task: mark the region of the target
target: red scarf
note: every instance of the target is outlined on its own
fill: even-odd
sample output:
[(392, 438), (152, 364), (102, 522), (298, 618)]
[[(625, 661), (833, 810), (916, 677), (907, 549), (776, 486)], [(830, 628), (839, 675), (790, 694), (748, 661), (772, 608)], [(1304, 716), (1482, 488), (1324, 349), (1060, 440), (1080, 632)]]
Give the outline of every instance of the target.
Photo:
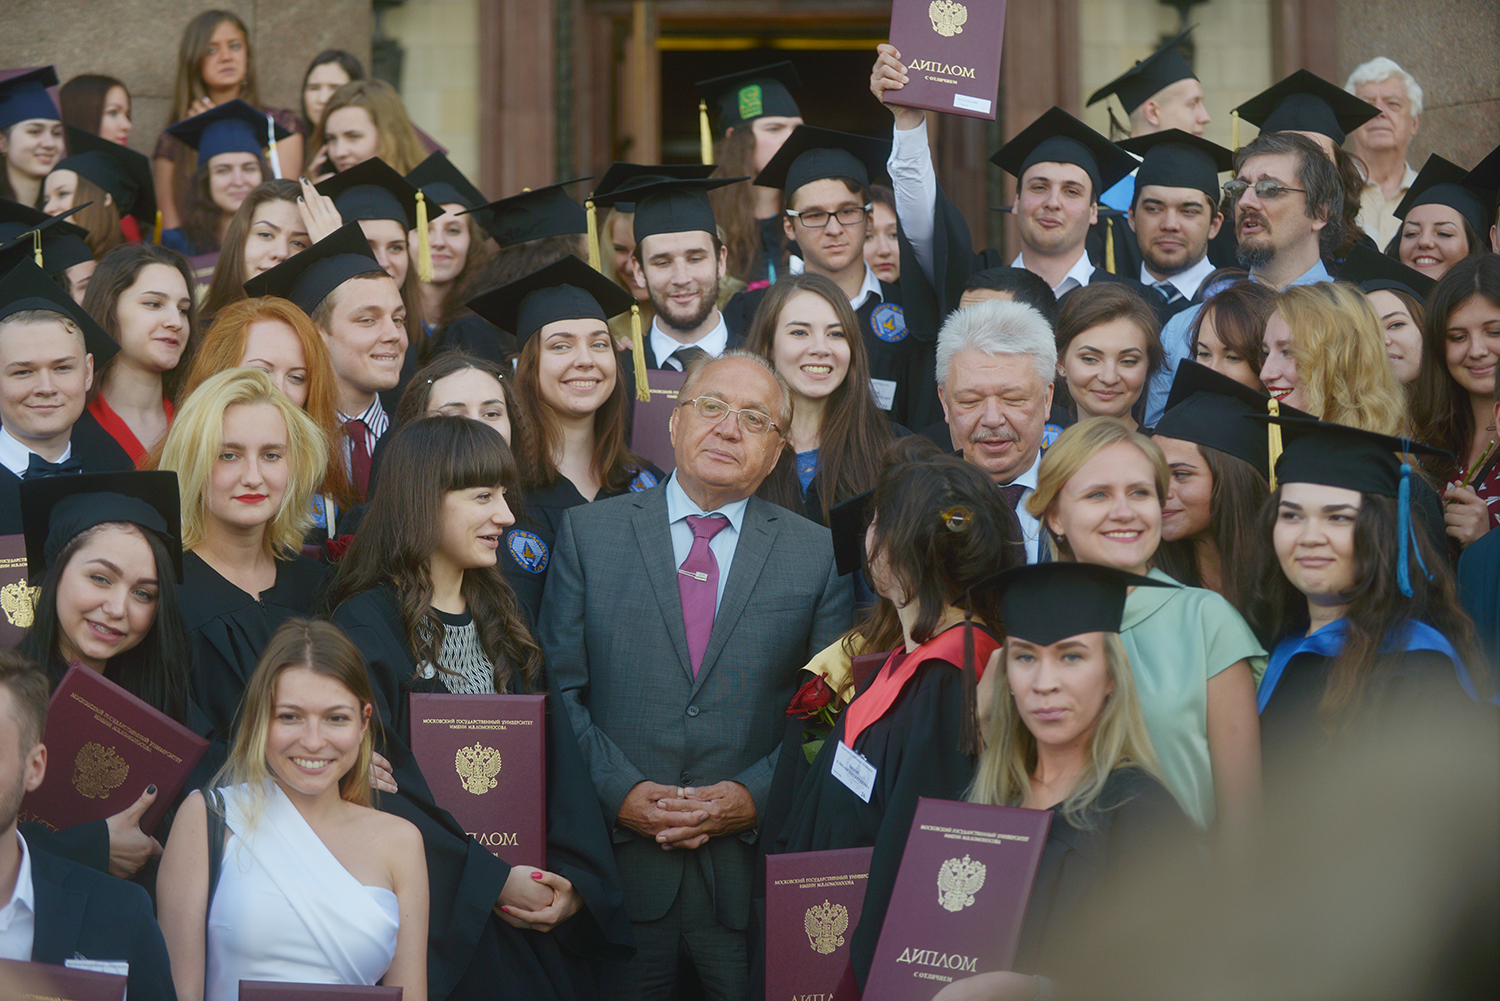
[[(963, 669), (965, 627), (961, 624), (947, 629), (908, 653), (900, 649), (891, 654), (869, 687), (852, 702), (844, 712), (844, 742), (851, 750), (860, 733), (887, 713), (922, 664), (936, 660)], [(976, 623), (973, 627), (974, 639), (974, 665), (977, 677), (981, 679), (991, 653), (1002, 644)]]

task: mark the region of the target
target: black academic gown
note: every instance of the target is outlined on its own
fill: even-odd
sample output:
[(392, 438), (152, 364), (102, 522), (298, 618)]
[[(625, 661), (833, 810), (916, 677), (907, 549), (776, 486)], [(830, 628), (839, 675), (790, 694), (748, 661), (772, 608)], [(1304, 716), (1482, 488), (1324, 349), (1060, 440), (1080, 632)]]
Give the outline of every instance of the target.
[(597, 968), (601, 960), (626, 960), (634, 952), (608, 829), (571, 727), (549, 692), (546, 737), (548, 868), (571, 881), (585, 904), (580, 912), (550, 933), (516, 930), (492, 914), (511, 866), (478, 844), (449, 813), (437, 806), (410, 749), (409, 692), (444, 691), (440, 681), (418, 680), (394, 592), (382, 586), (352, 597), (332, 614), (367, 660), (381, 728), (380, 752), (390, 760), (400, 793), (381, 795), (376, 806), (413, 822), (422, 833), (431, 888), (428, 964), (430, 998), (586, 1001), (598, 997)]
[(461, 350), (501, 365), (507, 365), (518, 351), (516, 337), (477, 315), (469, 314), (454, 319), (435, 334), (430, 343), (430, 358), (444, 351)]
[(1458, 562), (1457, 577), (1459, 593), (1464, 609), (1473, 621), (1480, 647), (1490, 665), (1500, 664), (1500, 531), (1489, 531), (1465, 549)]
[[(85, 409), (71, 431), (72, 457), (78, 458), (82, 464), (81, 472), (92, 473), (127, 471), (136, 468), (129, 456), (113, 437), (107, 433), (92, 415)], [(19, 488), (22, 478), (4, 466), (0, 466), (0, 536), (21, 534), (22, 530), (19, 503)]]
[(254, 597), (223, 577), (194, 552), (183, 553), (184, 582), (179, 591), (181, 611), (192, 649), (192, 689), (194, 700), (203, 711), (206, 725), (199, 734), (227, 746), (231, 741), (243, 693), (271, 636), (288, 619), (299, 616), (309, 617), (320, 611), (327, 588), (330, 567), (303, 556), (278, 562), (275, 584)]

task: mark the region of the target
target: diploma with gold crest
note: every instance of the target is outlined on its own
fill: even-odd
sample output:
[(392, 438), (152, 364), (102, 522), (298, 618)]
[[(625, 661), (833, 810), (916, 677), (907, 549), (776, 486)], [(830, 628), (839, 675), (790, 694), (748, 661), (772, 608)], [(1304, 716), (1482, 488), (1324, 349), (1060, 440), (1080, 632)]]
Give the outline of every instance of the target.
[(908, 82), (901, 90), (884, 92), (886, 103), (995, 121), (1006, 5), (1005, 0), (893, 0), (889, 42), (899, 51), (908, 71)]
[(785, 1001), (789, 998), (831, 997), (849, 960), (849, 942), (860, 918), (873, 849), (868, 847), (811, 852), (776, 854), (766, 856), (766, 1001)]
[(918, 803), (864, 990), (864, 1001), (926, 1001), (950, 982), (981, 973), (1008, 970), (1012, 968), (1025, 913), (1051, 821), (1052, 812), (921, 798)]
[(18, 644), (25, 631), (32, 623), (34, 616), (34, 591), (27, 582), (27, 562), (23, 535), (0, 536), (0, 612), (0, 646), (11, 649)]
[(208, 741), (92, 670), (77, 664), (67, 672), (49, 702), (45, 735), (49, 764), (42, 785), (24, 796), (18, 819), (40, 823), (53, 831), (108, 817), (127, 809), (152, 783), (158, 787), (157, 797), (140, 820), (141, 831), (151, 834), (208, 748)]
[(127, 976), (16, 960), (0, 959), (0, 996), (10, 1001), (126, 1001)]
[(465, 695), (413, 693), (410, 697), (411, 749), (438, 806), (449, 812), (479, 842), (506, 862), (546, 869), (545, 695)]

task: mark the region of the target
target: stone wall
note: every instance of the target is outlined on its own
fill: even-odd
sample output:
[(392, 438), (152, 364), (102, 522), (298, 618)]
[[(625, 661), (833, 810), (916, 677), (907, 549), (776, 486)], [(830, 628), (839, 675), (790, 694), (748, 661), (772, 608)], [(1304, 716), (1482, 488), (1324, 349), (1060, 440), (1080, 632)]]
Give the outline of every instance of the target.
[(474, 182), (479, 183), (479, 0), (409, 0), (381, 15), (381, 32), (399, 41), (403, 54), (400, 90), (412, 120), (448, 149), (448, 156), (455, 166)]

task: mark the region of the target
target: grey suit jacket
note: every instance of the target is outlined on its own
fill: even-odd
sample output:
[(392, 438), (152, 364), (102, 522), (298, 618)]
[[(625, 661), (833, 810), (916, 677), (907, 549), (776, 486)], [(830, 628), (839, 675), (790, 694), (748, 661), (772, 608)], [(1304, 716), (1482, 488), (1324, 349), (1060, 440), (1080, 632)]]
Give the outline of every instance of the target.
[[(554, 686), (566, 705), (607, 818), (612, 825), (629, 790), (644, 779), (668, 785), (706, 785), (732, 779), (748, 787), (762, 815), (799, 668), (851, 625), (853, 595), (849, 582), (836, 574), (828, 529), (755, 497), (750, 498), (710, 640), (695, 679), (688, 656), (664, 486), (568, 509), (556, 536), (538, 631)], [(653, 841), (617, 825), (613, 838), (631, 920), (646, 921), (662, 918), (676, 898), (684, 864), (698, 865), (712, 893), (720, 922), (743, 929), (748, 921), (755, 832), (712, 839), (697, 851), (664, 851)]]

